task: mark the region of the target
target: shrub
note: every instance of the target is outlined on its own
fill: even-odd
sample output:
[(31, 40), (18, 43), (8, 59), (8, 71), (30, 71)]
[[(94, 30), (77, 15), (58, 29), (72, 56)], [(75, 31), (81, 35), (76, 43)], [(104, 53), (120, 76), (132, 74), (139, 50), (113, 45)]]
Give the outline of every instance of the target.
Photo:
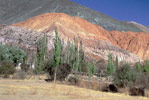
[[(145, 96), (148, 97), (149, 83), (149, 74), (147, 73), (139, 73), (136, 75), (136, 79), (138, 79), (131, 85), (130, 90), (134, 88), (137, 88), (139, 90), (140, 88), (143, 92), (142, 91), (143, 95), (141, 96)], [(133, 91), (130, 91), (131, 95), (133, 93)], [(138, 93), (136, 92), (134, 92), (134, 93)], [(140, 94), (135, 94), (138, 95)]]
[(25, 51), (17, 47), (10, 47), (10, 51), (9, 52), (11, 56), (10, 58), (12, 59), (13, 63), (17, 64), (18, 63), (25, 63), (27, 56), (28, 55), (24, 52)]
[(80, 62), (79, 68), (81, 69), (79, 71), (81, 72), (88, 73), (88, 65), (86, 61), (82, 61), (84, 62)]
[(147, 73), (140, 73), (136, 75), (137, 80), (136, 81), (133, 85), (134, 87), (134, 85), (138, 87), (142, 87), (146, 89), (149, 89), (149, 74)]
[(131, 69), (129, 64), (124, 64), (119, 68), (121, 69), (118, 69), (114, 75), (114, 81), (113, 79), (114, 83), (114, 84), (118, 85), (120, 87), (124, 87), (128, 86), (131, 82), (135, 82), (136, 80), (136, 71), (132, 69)]
[(97, 72), (98, 76), (102, 77), (106, 76), (107, 68), (107, 64), (103, 61), (105, 60), (100, 60), (96, 62)]
[(6, 78), (10, 76), (9, 75), (13, 74), (15, 71), (15, 67), (13, 63), (7, 61), (3, 61), (0, 66), (0, 73), (2, 76), (3, 74), (5, 78), (6, 76)]
[(14, 46), (12, 47), (5, 45), (0, 44), (0, 61), (2, 62), (3, 61), (7, 61), (17, 64), (17, 63), (21, 63), (25, 62), (27, 56), (25, 52), (21, 49), (17, 47)]

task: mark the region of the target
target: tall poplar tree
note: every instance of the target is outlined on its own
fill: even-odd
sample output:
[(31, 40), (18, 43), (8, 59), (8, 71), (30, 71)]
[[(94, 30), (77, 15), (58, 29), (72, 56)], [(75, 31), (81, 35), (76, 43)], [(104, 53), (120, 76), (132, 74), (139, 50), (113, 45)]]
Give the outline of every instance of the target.
[(55, 69), (54, 78), (54, 83), (56, 81), (56, 77), (58, 65), (60, 64), (61, 56), (61, 45), (60, 40), (58, 35), (58, 31), (56, 27), (55, 31), (55, 35), (54, 46), (54, 53), (53, 51), (54, 55), (53, 54), (54, 64)]

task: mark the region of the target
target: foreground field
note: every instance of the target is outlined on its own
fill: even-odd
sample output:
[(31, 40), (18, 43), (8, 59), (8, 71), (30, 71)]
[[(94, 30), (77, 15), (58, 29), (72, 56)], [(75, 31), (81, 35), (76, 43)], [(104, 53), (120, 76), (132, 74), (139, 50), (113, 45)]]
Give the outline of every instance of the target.
[(139, 97), (132, 97), (127, 95), (121, 94), (106, 93), (104, 92), (95, 91), (87, 89), (80, 88), (72, 86), (56, 84), (52, 83), (48, 83), (44, 81), (36, 80), (20, 80), (0, 79), (0, 100), (149, 100), (149, 98)]

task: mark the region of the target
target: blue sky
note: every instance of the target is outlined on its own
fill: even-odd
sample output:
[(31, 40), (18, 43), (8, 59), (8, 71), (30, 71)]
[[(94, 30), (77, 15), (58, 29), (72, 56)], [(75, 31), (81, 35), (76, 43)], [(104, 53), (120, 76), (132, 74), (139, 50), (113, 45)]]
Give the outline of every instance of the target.
[(142, 24), (145, 25), (149, 26), (149, 0), (71, 0), (73, 1), (80, 4), (93, 9), (97, 11), (101, 12), (116, 19), (124, 21), (134, 21)]

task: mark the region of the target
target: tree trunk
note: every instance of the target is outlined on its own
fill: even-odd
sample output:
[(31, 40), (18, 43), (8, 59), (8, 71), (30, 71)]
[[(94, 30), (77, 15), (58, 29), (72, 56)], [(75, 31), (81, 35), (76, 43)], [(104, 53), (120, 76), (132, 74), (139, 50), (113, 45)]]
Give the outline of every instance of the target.
[(57, 67), (55, 68), (54, 79), (54, 84), (56, 81), (56, 77), (57, 71)]

